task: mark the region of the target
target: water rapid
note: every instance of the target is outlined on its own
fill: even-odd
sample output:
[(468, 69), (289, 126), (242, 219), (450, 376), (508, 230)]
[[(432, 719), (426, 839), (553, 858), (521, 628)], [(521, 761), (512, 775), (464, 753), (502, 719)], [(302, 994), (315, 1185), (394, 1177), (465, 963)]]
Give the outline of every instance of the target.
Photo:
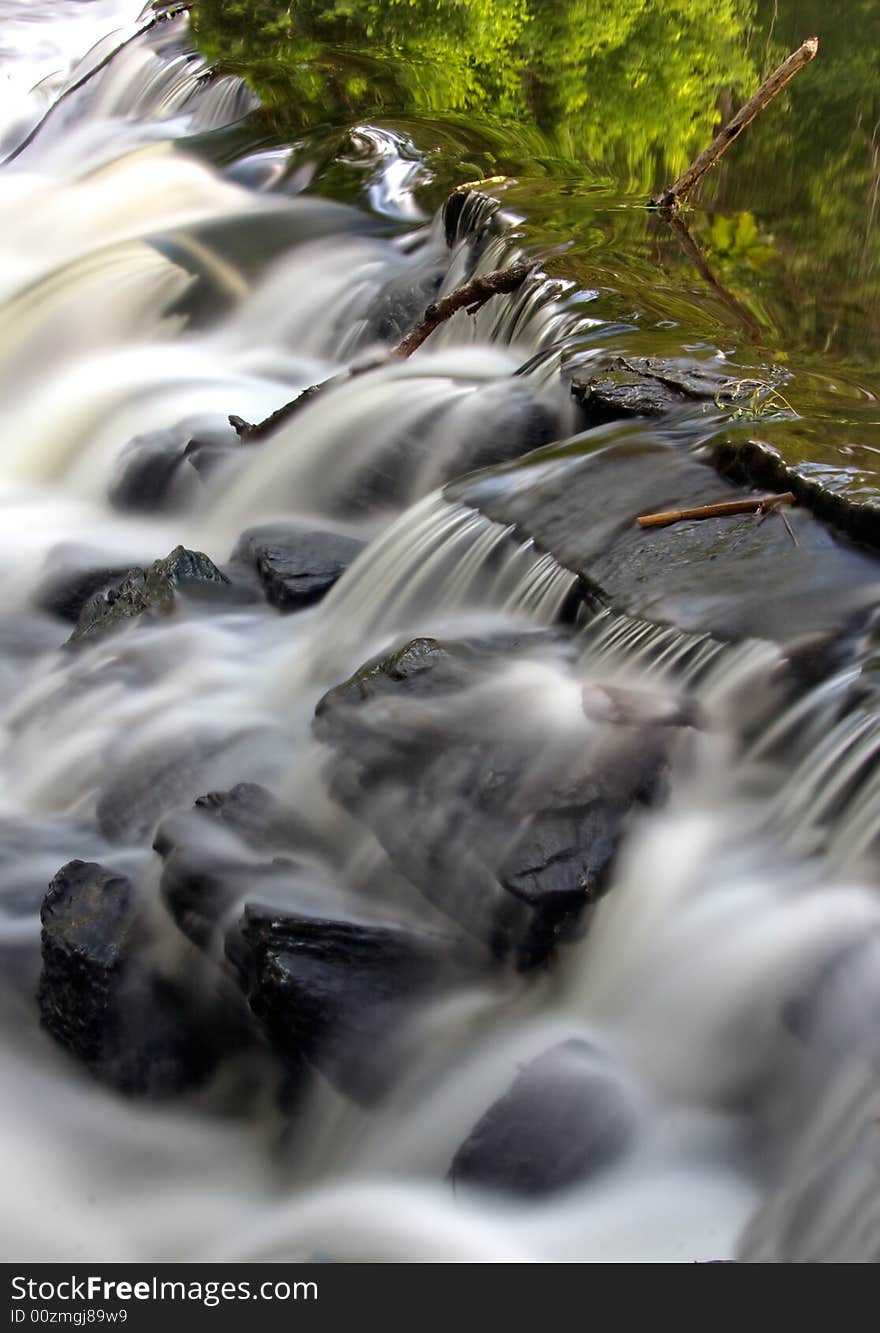
[[(877, 1129), (880, 781), (873, 592), (859, 567), (853, 614), (813, 651), (820, 635), (719, 634), (698, 600), (618, 607), (554, 541), (528, 532), (528, 502), (544, 479), (588, 487), (602, 510), (607, 449), (692, 455), (718, 425), (696, 414), (673, 425), (582, 432), (565, 378), (627, 338), (628, 322), (596, 315), (591, 290), (536, 270), (516, 294), (454, 316), (410, 360), (377, 364), (315, 399), (262, 443), (238, 442), (227, 416), (257, 423), (305, 388), (377, 356), (435, 299), (470, 278), (531, 258), (515, 206), (478, 204), (450, 238), (447, 217), (422, 208), (415, 187), (430, 171), (396, 128), (358, 125), (347, 147), (369, 163), (354, 203), (322, 195), (319, 161), (247, 133), (257, 99), (235, 75), (211, 77), (181, 14), (132, 37), (146, 17), (132, 0), (0, 0), (0, 389), (4, 425), (0, 480), (0, 908), (4, 1254), (21, 1260), (583, 1261), (878, 1258)], [(40, 904), (56, 871), (75, 858), (108, 866), (134, 884), (164, 974), (188, 969), (211, 995), (224, 947), (171, 920), (159, 828), (172, 844), (198, 797), (260, 783), (296, 814), (299, 843), (273, 859), (202, 827), (197, 854), (239, 867), (223, 928), (254, 898), (275, 910), (455, 938), (454, 975), (414, 1009), (377, 1095), (349, 1095), (365, 1057), (290, 1094), (264, 1041), (250, 1045), (193, 1094), (161, 1102), (127, 1097), (91, 1077), (39, 1024)], [(606, 1162), (563, 1190), (526, 1197), (449, 1181), (450, 1166), (474, 1127), (532, 1061), (579, 1041), (627, 1129)], [(630, 796), (601, 889), (545, 966), (519, 970), (510, 959), (533, 944), (499, 884), (510, 844), (567, 813), (586, 781), (604, 794), (609, 772)], [(144, 569), (182, 544), (228, 572), (238, 596), (178, 598), (172, 613), (70, 646), (56, 591), (72, 571)], [(359, 553), (322, 601), (284, 616), (237, 573), (241, 534), (292, 521), (350, 543)], [(312, 723), (317, 702), (361, 668), (415, 639), (455, 645), (436, 691), (378, 692)], [(663, 794), (631, 800), (632, 770), (650, 762)], [(480, 933), (510, 931), (511, 953), (494, 962)]]

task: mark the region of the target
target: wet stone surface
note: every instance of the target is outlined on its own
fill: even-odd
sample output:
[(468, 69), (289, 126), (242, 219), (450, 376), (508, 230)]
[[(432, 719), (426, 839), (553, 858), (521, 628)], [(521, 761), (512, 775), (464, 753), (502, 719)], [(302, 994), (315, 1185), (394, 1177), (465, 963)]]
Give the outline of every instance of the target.
[(638, 515), (747, 498), (752, 492), (738, 488), (692, 456), (639, 432), (598, 451), (549, 461), (545, 466), (512, 470), (501, 477), (451, 485), (448, 494), (500, 523), (514, 525), (521, 539), (532, 538), (583, 579), (586, 588), (619, 610), (693, 632), (707, 631), (722, 639), (757, 637), (789, 645), (802, 636), (840, 633), (863, 621), (877, 602), (877, 564), (873, 557), (847, 544), (801, 507), (785, 510), (791, 534), (780, 516), (735, 515), (679, 522), (667, 527), (643, 529), (635, 522)]
[(230, 581), (205, 554), (178, 546), (163, 559), (158, 560), (146, 569), (134, 568), (119, 582), (98, 591), (84, 603), (68, 643), (73, 646), (97, 639), (144, 615), (161, 616), (170, 614), (174, 610), (177, 594), (211, 603), (239, 601), (241, 597)]
[(296, 1067), (302, 1062), (319, 1070), (336, 1088), (358, 1101), (371, 1102), (384, 1092), (395, 1075), (403, 1030), (451, 971), (451, 941), (390, 925), (304, 916), (250, 903), (227, 939), (227, 953), (237, 971), (251, 1009), (279, 1053)]
[(559, 686), (553, 670), (567, 671), (572, 648), (562, 635), (536, 633), (490, 641), (452, 642), (421, 638), (369, 663), (318, 702), (314, 732), (333, 752), (328, 771), (331, 794), (371, 828), (397, 867), (432, 903), (502, 957), (513, 951), (521, 969), (545, 962), (558, 942), (575, 937), (586, 924), (589, 908), (603, 890), (622, 833), (634, 812), (662, 796), (669, 753), (683, 727), (590, 718), (578, 687), (562, 678), (565, 700), (558, 737), (551, 740), (540, 714), (530, 717), (522, 702), (534, 670), (534, 692)]
[(535, 1198), (581, 1184), (618, 1159), (633, 1138), (639, 1118), (635, 1099), (608, 1058), (584, 1040), (572, 1039), (557, 1045), (524, 1067), (506, 1093), (488, 1109), (456, 1153), (448, 1175), (455, 1187), (469, 1186)]
[(240, 539), (231, 559), (231, 571), (242, 569), (256, 574), (268, 602), (282, 612), (291, 612), (308, 607), (322, 598), (338, 580), (364, 547), (364, 542), (334, 532), (309, 530), (295, 523), (266, 525), (246, 531)]
[(592, 376), (575, 375), (570, 389), (583, 414), (586, 425), (591, 427), (637, 418), (661, 418), (706, 404), (714, 406), (729, 379), (729, 370), (698, 363), (688, 364), (669, 359), (637, 357), (614, 357), (604, 371)]
[(160, 1098), (175, 1095), (199, 1085), (211, 1074), (224, 1050), (236, 1045), (228, 1025), (209, 1000), (198, 999), (175, 979), (163, 975), (150, 960), (150, 942), (131, 881), (97, 864), (74, 860), (63, 867), (54, 878), (41, 908), (43, 964), (38, 997), (43, 1026), (61, 1046), (81, 1061), (101, 1081), (125, 1094)]

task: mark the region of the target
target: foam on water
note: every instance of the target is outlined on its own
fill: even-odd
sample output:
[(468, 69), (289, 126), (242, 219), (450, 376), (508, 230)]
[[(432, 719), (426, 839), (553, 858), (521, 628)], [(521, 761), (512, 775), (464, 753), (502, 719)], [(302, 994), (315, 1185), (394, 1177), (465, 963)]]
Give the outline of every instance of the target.
[[(693, 702), (703, 722), (672, 774), (669, 806), (635, 820), (589, 934), (536, 979), (502, 972), (471, 980), (424, 1013), (411, 1064), (382, 1105), (358, 1109), (320, 1080), (287, 1132), (274, 1105), (145, 1108), (98, 1087), (39, 1030), (33, 994), (38, 967), (39, 903), (51, 874), (73, 856), (108, 858), (157, 893), (150, 834), (121, 833), (112, 847), (95, 821), (100, 802), (119, 790), (161, 814), (238, 780), (267, 780), (286, 793), (319, 836), (333, 891), (355, 916), (384, 895), (437, 924), (376, 844), (329, 800), (319, 780), (325, 758), (308, 731), (317, 698), (370, 655), (414, 635), (480, 636), (549, 628), (570, 615), (576, 576), (519, 534), (446, 497), (441, 487), (493, 411), (520, 391), (565, 435), (566, 410), (557, 379), (561, 350), (590, 323), (567, 306), (565, 289), (535, 277), (513, 299), (449, 321), (417, 356), (354, 376), (205, 483), (178, 511), (123, 513), (107, 501), (124, 446), (135, 436), (232, 411), (254, 422), (380, 343), (374, 308), (399, 288), (417, 315), (421, 279), (434, 268), (445, 292), (473, 271), (462, 248), (448, 260), (440, 226), (423, 224), (411, 191), (419, 173), (377, 129), (374, 206), (416, 230), (408, 245), (334, 205), (249, 190), (173, 144), (176, 137), (236, 121), (252, 100), (235, 79), (205, 85), (178, 20), (126, 46), (0, 174), (0, 377), (5, 425), (0, 475), (0, 821), (0, 951), (6, 963), (0, 1037), (3, 1139), (12, 1146), (0, 1230), (7, 1259), (662, 1260), (730, 1258), (751, 1216), (746, 1253), (778, 1254), (778, 1207), (761, 1203), (780, 1172), (806, 1179), (830, 1125), (859, 1120), (872, 1095), (850, 1071), (866, 1057), (855, 1039), (812, 1059), (780, 1018), (789, 1000), (810, 992), (827, 961), (880, 930), (875, 876), (880, 740), (871, 708), (853, 703), (854, 668), (787, 697), (780, 649), (761, 641), (732, 645), (595, 607), (581, 609), (576, 652), (499, 669), (449, 715), (465, 734), (524, 736), (533, 747), (532, 784), (595, 739), (581, 707), (581, 689), (614, 684)], [(34, 607), (47, 559), (62, 542), (87, 546), (115, 564), (147, 563), (183, 541), (223, 564), (244, 527), (292, 516), (363, 535), (370, 544), (319, 608), (284, 618), (260, 603), (184, 612), (67, 654), (65, 628)], [(632, 1099), (637, 1126), (632, 1150), (603, 1176), (536, 1206), (453, 1192), (444, 1178), (459, 1143), (526, 1062), (569, 1037), (583, 1037), (609, 1055)], [(134, 29), (138, 4), (0, 0), (4, 66), (0, 127), (7, 150), (20, 141), (60, 90)], [(799, 1123), (788, 1098), (822, 1076), (842, 1091), (790, 1158)], [(477, 272), (519, 261), (522, 252), (501, 232), (486, 243)], [(398, 477), (393, 444), (418, 442), (418, 465)], [(873, 954), (860, 974), (867, 1007), (880, 988)], [(260, 264), (242, 265), (240, 241), (266, 240)], [(390, 469), (396, 484), (373, 504), (369, 478)], [(828, 1231), (845, 1251), (846, 1228), (832, 1212)]]

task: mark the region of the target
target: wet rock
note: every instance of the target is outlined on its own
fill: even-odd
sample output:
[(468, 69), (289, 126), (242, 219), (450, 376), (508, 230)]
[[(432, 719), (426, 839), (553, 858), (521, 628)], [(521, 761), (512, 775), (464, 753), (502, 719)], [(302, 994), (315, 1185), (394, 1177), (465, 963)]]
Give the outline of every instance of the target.
[(605, 371), (597, 376), (573, 378), (571, 388), (572, 394), (584, 413), (586, 425), (593, 427), (616, 421), (642, 417), (655, 418), (693, 408), (702, 403), (713, 404), (723, 390), (726, 379), (720, 372), (701, 363), (688, 363), (650, 358), (630, 358), (616, 357)]
[(754, 439), (738, 439), (734, 437), (724, 439), (712, 448), (712, 457), (716, 467), (726, 476), (737, 482), (775, 491), (792, 491), (801, 503), (819, 518), (845, 533), (854, 540), (880, 549), (880, 498), (867, 487), (863, 489), (853, 486), (851, 477), (846, 492), (842, 493), (829, 483), (831, 468), (806, 464), (788, 464), (779, 449), (769, 443)]
[(50, 566), (34, 595), (34, 602), (40, 609), (76, 625), (85, 604), (98, 593), (105, 593), (122, 582), (129, 572), (129, 566), (110, 563), (97, 552), (91, 552), (86, 548), (60, 549), (50, 557)]
[(215, 791), (198, 798), (195, 803), (195, 809), (206, 817), (215, 819), (231, 830), (249, 846), (263, 853), (273, 850), (288, 850), (310, 845), (312, 841), (311, 832), (293, 810), (281, 803), (267, 788), (255, 783), (239, 783), (227, 791)]
[[(545, 961), (557, 943), (574, 937), (586, 923), (586, 910), (604, 890), (617, 847), (633, 810), (660, 794), (675, 726), (590, 724), (574, 683), (565, 697), (572, 714), (552, 741), (539, 709), (533, 716), (527, 701), (532, 680), (507, 675), (508, 668), (567, 659), (568, 642), (557, 634), (456, 643), (421, 638), (370, 662), (318, 702), (314, 730), (333, 752), (329, 770), (331, 794), (371, 828), (399, 870), (436, 906), (502, 957), (513, 950), (523, 969)], [(552, 673), (535, 679), (534, 690), (554, 691), (561, 683)]]
[(136, 437), (121, 452), (116, 477), (109, 491), (110, 502), (117, 509), (133, 512), (178, 511), (186, 508), (200, 491), (199, 471), (207, 474), (214, 463), (238, 452), (238, 438), (225, 419), (199, 417), (180, 422), (171, 427)]
[(174, 980), (163, 976), (148, 960), (148, 942), (131, 881), (97, 864), (74, 860), (63, 867), (54, 878), (41, 908), (43, 964), (38, 996), (43, 1025), (59, 1044), (84, 1063), (99, 1080), (129, 1095), (166, 1097), (199, 1085), (213, 1071), (220, 1055), (215, 1027), (216, 1015), (198, 1012), (190, 995)]
[(250, 903), (227, 943), (227, 953), (237, 969), (251, 1009), (280, 1053), (295, 1064), (303, 1060), (321, 1072), (337, 1089), (356, 1100), (370, 1103), (383, 1093), (398, 1069), (405, 1026), (421, 1003), (435, 993), (448, 966), (448, 942), (394, 926), (370, 924), (285, 913)]
[(98, 824), (105, 837), (113, 843), (142, 843), (150, 839), (161, 818), (173, 810), (189, 805), (208, 785), (225, 783), (243, 770), (248, 771), (268, 739), (266, 733), (252, 729), (233, 731), (193, 728), (187, 731), (179, 729), (150, 745), (136, 745), (131, 753), (127, 755), (122, 737), (107, 757), (104, 778), (96, 809)]
[(251, 529), (242, 535), (232, 557), (233, 566), (242, 566), (255, 572), (270, 604), (285, 612), (292, 612), (311, 605), (323, 597), (363, 549), (364, 543), (338, 533), (305, 529), (295, 524), (272, 524)]
[(874, 1050), (880, 1058), (880, 933), (875, 931), (833, 953), (815, 976), (788, 999), (783, 1009), (783, 1021), (788, 1029), (809, 1047), (813, 1055), (828, 1061), (850, 1055), (856, 1050)]
[(178, 594), (192, 598), (214, 602), (237, 597), (230, 581), (206, 555), (178, 546), (163, 559), (157, 561), (147, 569), (135, 568), (119, 583), (90, 597), (83, 606), (75, 628), (68, 641), (70, 645), (93, 641), (143, 615), (164, 616), (174, 610)]
[(513, 525), (521, 539), (531, 538), (582, 579), (585, 588), (618, 611), (693, 633), (708, 632), (719, 639), (764, 638), (787, 646), (807, 636), (832, 636), (860, 625), (876, 603), (877, 564), (870, 556), (838, 539), (801, 507), (785, 510), (790, 531), (777, 513), (760, 521), (752, 514), (683, 521), (667, 527), (641, 528), (635, 519), (642, 514), (742, 499), (749, 494), (717, 475), (715, 469), (677, 449), (657, 442), (650, 434), (631, 430), (624, 439), (595, 451), (587, 435), (580, 458), (573, 450), (543, 466), (486, 478), (467, 479), (450, 487), (447, 494), (505, 525)]
[(633, 1097), (606, 1058), (586, 1041), (573, 1039), (556, 1046), (526, 1066), (503, 1097), (492, 1105), (457, 1151), (450, 1169), (450, 1178), (456, 1187), (466, 1185), (537, 1198), (582, 1183), (619, 1158), (631, 1142), (638, 1119)]
[[(310, 889), (316, 901), (329, 898), (319, 887), (302, 889), (302, 867), (296, 852), (313, 847), (313, 836), (300, 819), (263, 787), (249, 783), (198, 798), (191, 811), (170, 816), (158, 828), (153, 846), (165, 862), (159, 892), (178, 928), (201, 949), (219, 953), (229, 913), (257, 891), (263, 898), (284, 901), (304, 900)], [(256, 863), (250, 851), (265, 859)]]

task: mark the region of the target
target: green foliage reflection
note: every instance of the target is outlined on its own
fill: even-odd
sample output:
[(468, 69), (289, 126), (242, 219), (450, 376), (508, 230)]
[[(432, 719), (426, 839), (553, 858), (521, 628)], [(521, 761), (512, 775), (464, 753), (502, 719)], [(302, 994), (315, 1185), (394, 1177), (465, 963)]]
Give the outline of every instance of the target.
[(679, 169), (716, 124), (719, 88), (752, 84), (755, 73), (744, 40), (753, 9), (751, 0), (568, 0), (291, 0), (199, 0), (194, 22), (208, 56), (250, 74), (265, 104), (292, 126), (327, 122), (343, 123), (382, 111), (479, 113), (539, 126), (565, 157), (624, 164), (630, 170), (661, 154), (668, 169)]

